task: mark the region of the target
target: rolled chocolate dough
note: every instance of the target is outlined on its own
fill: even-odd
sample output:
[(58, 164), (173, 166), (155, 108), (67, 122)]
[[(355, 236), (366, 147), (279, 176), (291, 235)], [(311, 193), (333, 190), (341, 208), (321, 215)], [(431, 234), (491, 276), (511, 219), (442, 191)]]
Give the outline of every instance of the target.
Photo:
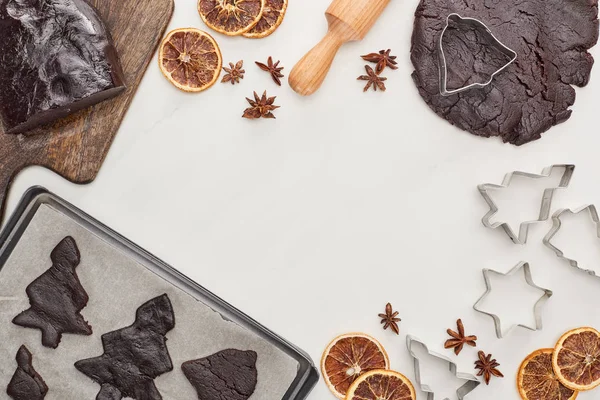
[[(433, 111), (454, 125), (475, 135), (486, 137), (499, 136), (505, 142), (521, 145), (540, 138), (542, 133), (570, 118), (575, 98), (573, 85), (583, 87), (588, 83), (594, 60), (587, 50), (597, 43), (599, 34), (598, 11), (598, 0), (421, 0), (416, 12), (412, 41), (411, 59), (415, 69), (412, 75), (420, 94)], [(500, 41), (518, 54), (516, 62), (495, 77), (490, 85), (482, 89), (474, 89), (446, 97), (440, 95), (438, 43), (448, 16), (454, 12), (465, 18), (476, 18), (483, 22)], [(506, 61), (494, 48), (494, 44), (482, 41), (479, 33), (451, 25), (444, 36), (443, 43), (448, 64), (448, 89), (456, 89), (476, 81), (485, 82), (494, 71)]]

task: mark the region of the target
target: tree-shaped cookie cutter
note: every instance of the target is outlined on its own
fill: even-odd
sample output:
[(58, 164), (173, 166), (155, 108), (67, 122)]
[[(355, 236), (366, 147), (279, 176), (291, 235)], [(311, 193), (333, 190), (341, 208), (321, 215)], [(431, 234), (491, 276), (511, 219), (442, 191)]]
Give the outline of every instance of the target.
[[(536, 174), (519, 171), (514, 171), (505, 175), (501, 185), (488, 183), (479, 185), (478, 190), (488, 205), (490, 209), (484, 216), (482, 220), (483, 225), (488, 228), (494, 229), (502, 227), (511, 240), (516, 244), (525, 244), (527, 241), (529, 225), (549, 220), (553, 197), (556, 190), (567, 188), (573, 176), (575, 165), (569, 164), (556, 164), (544, 169), (540, 174)], [(565, 170), (557, 187), (550, 188), (546, 188), (543, 193), (539, 215), (537, 220), (521, 222), (518, 235), (507, 222), (492, 222), (492, 218), (496, 215), (499, 209), (489, 193), (491, 191), (505, 189), (509, 187), (514, 176), (535, 179), (541, 179), (550, 177), (554, 169), (564, 169)]]
[[(450, 372), (458, 378), (466, 381), (462, 386), (457, 389), (456, 393), (458, 400), (462, 400), (481, 383), (474, 374), (458, 372), (457, 365), (454, 363), (447, 357), (429, 350), (429, 349), (425, 343), (419, 339), (411, 335), (407, 335), (407, 347), (410, 354), (414, 361), (415, 378), (421, 390), (427, 393), (427, 400), (434, 400), (435, 397), (433, 389), (429, 385), (422, 382), (420, 370), (420, 360), (414, 349), (415, 344), (418, 344), (422, 346), (430, 356), (440, 359), (448, 363)], [(443, 400), (449, 400), (448, 398)]]
[[(480, 89), (490, 85), (496, 76), (505, 70), (517, 60), (517, 53), (513, 50), (502, 43), (491, 31), (486, 24), (479, 20), (474, 18), (465, 18), (456, 13), (452, 13), (447, 17), (445, 26), (441, 33), (438, 43), (439, 71), (440, 75), (440, 94), (443, 96), (448, 96), (473, 89)], [(510, 59), (504, 66), (496, 70), (490, 77), (488, 81), (484, 82), (476, 82), (454, 90), (448, 90), (447, 85), (447, 80), (448, 70), (447, 61), (444, 50), (443, 39), (446, 32), (449, 29), (451, 22), (459, 22), (466, 25), (469, 25), (478, 30), (486, 36), (493, 45), (497, 47), (499, 51)]]
[[(489, 269), (484, 269), (483, 272), (485, 282), (487, 290), (478, 300), (473, 307), (476, 311), (489, 316), (493, 318), (497, 337), (501, 339), (507, 334), (511, 332), (514, 328), (519, 327), (525, 328), (532, 331), (537, 331), (542, 329), (542, 305), (554, 294), (551, 290), (540, 287), (533, 282), (530, 265), (526, 262), (521, 262), (505, 274)], [(484, 311), (481, 307), (481, 305), (486, 297), (491, 293), (492, 288), (489, 276), (492, 274), (499, 276), (510, 276), (516, 274), (519, 270), (523, 270), (525, 279), (528, 285), (543, 292), (543, 294), (535, 304), (533, 309), (535, 320), (535, 326), (530, 326), (523, 324), (518, 324), (511, 327), (504, 335), (502, 328), (501, 319), (495, 314)]]
[(563, 251), (552, 244), (552, 240), (556, 234), (561, 228), (562, 224), (561, 217), (565, 214), (575, 215), (585, 211), (588, 211), (592, 221), (596, 226), (596, 233), (598, 238), (600, 238), (600, 219), (596, 206), (589, 204), (591, 205), (586, 205), (574, 210), (570, 209), (563, 209), (559, 210), (552, 215), (553, 226), (543, 240), (544, 244), (555, 252), (558, 257), (567, 261), (568, 261), (571, 266), (581, 270), (593, 276), (597, 276), (597, 272), (595, 270), (587, 269), (580, 267), (578, 261), (565, 256)]

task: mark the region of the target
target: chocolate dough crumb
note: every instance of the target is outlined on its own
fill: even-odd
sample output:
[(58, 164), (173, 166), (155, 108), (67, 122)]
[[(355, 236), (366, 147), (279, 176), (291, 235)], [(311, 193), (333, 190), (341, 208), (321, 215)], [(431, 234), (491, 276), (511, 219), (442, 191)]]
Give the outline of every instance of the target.
[(15, 400), (43, 400), (48, 392), (48, 388), (44, 381), (34, 368), (32, 364), (32, 354), (23, 344), (17, 352), (16, 359), (18, 366), (7, 388), (7, 394)]
[[(475, 135), (486, 137), (499, 136), (505, 142), (520, 145), (539, 139), (546, 130), (570, 118), (575, 98), (573, 85), (582, 87), (588, 84), (594, 60), (588, 50), (597, 43), (599, 33), (598, 0), (531, 0), (515, 1), (493, 0), (421, 0), (416, 12), (412, 41), (411, 59), (414, 66), (413, 79), (423, 99), (439, 115), (458, 127)], [(494, 78), (491, 85), (483, 89), (474, 89), (447, 97), (440, 96), (437, 43), (450, 13), (482, 20), (499, 40), (518, 54), (516, 62)], [(449, 29), (444, 37), (445, 54), (448, 58), (448, 88), (455, 89), (494, 72), (495, 67), (504, 63), (502, 59), (478, 40), (477, 33), (456, 29)]]
[(63, 332), (82, 335), (92, 335), (92, 329), (79, 312), (87, 305), (89, 299), (87, 294), (80, 282), (75, 270), (80, 262), (80, 254), (75, 240), (71, 237), (66, 237), (55, 248), (51, 253), (52, 267), (36, 279), (25, 289), (29, 298), (31, 307), (14, 318), (12, 323), (29, 328), (40, 329), (42, 333), (42, 344), (47, 347), (57, 348), (61, 340)]
[(175, 317), (169, 297), (165, 294), (148, 301), (137, 309), (135, 321), (132, 325), (103, 335), (102, 340), (104, 354), (98, 357), (77, 361), (74, 367), (102, 386), (96, 400), (119, 400), (126, 397), (138, 400), (161, 400), (162, 397), (155, 385), (154, 378), (173, 370), (172, 362), (166, 344), (166, 333), (173, 329), (175, 325)]
[(243, 351), (232, 349), (228, 349), (204, 358), (183, 363), (181, 367), (185, 375), (197, 392), (198, 399), (225, 400), (246, 400), (254, 393), (257, 383), (257, 371), (256, 366), (257, 354), (253, 351)]

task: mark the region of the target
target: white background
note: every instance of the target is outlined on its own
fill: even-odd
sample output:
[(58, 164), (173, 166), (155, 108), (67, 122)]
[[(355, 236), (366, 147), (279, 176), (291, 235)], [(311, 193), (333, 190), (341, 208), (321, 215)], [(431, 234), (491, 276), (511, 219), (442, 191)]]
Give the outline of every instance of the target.
[[(595, 70), (589, 87), (578, 90), (572, 119), (548, 132), (541, 140), (518, 148), (495, 139), (476, 138), (453, 127), (433, 113), (420, 98), (410, 76), (410, 39), (417, 0), (393, 1), (364, 42), (350, 44), (341, 49), (328, 79), (318, 93), (306, 99), (297, 95), (286, 85), (278, 87), (253, 62), (271, 56), (282, 61), (287, 76), (294, 63), (326, 33), (326, 0), (291, 0), (286, 21), (272, 37), (258, 41), (214, 35), (221, 46), (225, 62), (245, 60), (246, 78), (238, 87), (219, 83), (205, 93), (192, 95), (179, 92), (163, 78), (154, 59), (96, 182), (78, 187), (41, 168), (29, 168), (17, 178), (9, 196), (8, 212), (12, 212), (23, 192), (32, 185), (46, 186), (159, 257), (310, 353), (317, 364), (328, 341), (343, 332), (363, 331), (382, 340), (391, 357), (392, 367), (414, 378), (411, 360), (404, 344), (407, 332), (421, 338), (435, 350), (457, 359), (461, 371), (471, 373), (477, 350), (467, 349), (458, 358), (442, 347), (448, 327), (455, 329), (455, 320), (462, 317), (469, 334), (478, 334), (480, 349), (494, 354), (507, 378), (476, 389), (468, 399), (503, 400), (519, 398), (514, 384), (518, 365), (529, 352), (541, 347), (552, 347), (564, 330), (583, 325), (600, 326), (600, 281), (569, 267), (540, 243), (551, 224), (533, 226), (528, 246), (514, 246), (503, 232), (484, 228), (479, 221), (487, 209), (476, 188), (483, 182), (500, 183), (505, 172), (518, 169), (533, 172), (555, 163), (574, 162), (577, 166), (571, 188), (558, 194), (554, 205), (574, 207), (590, 202), (600, 202), (598, 112), (600, 78)], [(535, 283), (555, 291), (543, 310), (544, 331), (534, 332), (518, 328), (501, 341), (495, 337), (492, 319), (471, 309), (484, 290), (482, 267), (505, 272), (522, 260), (531, 262)], [(359, 55), (390, 47), (399, 59), (398, 71), (386, 70), (388, 91), (384, 93), (362, 93), (363, 84), (355, 79), (365, 71)], [(265, 89), (278, 100), (277, 120), (249, 121), (241, 118), (248, 95)], [(501, 206), (514, 221), (535, 218), (537, 201), (524, 184), (505, 195)], [(507, 321), (531, 323), (531, 295), (520, 304), (507, 286), (492, 303)], [(580, 227), (564, 237), (564, 248), (579, 247), (582, 258), (598, 264), (600, 257), (593, 230), (584, 217)], [(205, 29), (191, 0), (177, 0), (171, 28), (191, 26)], [(390, 300), (402, 318), (400, 338), (381, 329), (377, 315)], [(310, 399), (332, 398), (321, 380)], [(582, 400), (600, 398), (600, 391), (579, 395)], [(445, 387), (442, 379), (431, 384)]]

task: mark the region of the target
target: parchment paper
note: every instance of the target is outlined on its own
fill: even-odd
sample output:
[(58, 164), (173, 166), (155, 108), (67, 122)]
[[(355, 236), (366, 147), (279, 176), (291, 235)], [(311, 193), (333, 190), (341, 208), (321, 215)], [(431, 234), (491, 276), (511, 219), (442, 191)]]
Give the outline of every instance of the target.
[[(100, 386), (76, 370), (73, 364), (78, 360), (101, 355), (103, 351), (100, 338), (102, 334), (132, 324), (138, 307), (152, 298), (167, 293), (173, 305), (176, 319), (176, 327), (167, 334), (167, 344), (175, 369), (159, 377), (154, 381), (165, 400), (189, 400), (197, 398), (197, 394), (182, 372), (180, 366), (184, 361), (204, 357), (227, 348), (257, 351), (258, 386), (251, 400), (277, 400), (282, 398), (297, 374), (298, 362), (284, 352), (255, 334), (236, 324), (228, 321), (204, 304), (159, 277), (66, 216), (47, 205), (42, 204), (0, 273), (0, 316), (2, 323), (0, 330), (0, 399), (10, 399), (5, 390), (16, 368), (15, 355), (20, 345), (25, 344), (34, 355), (33, 364), (50, 388), (46, 400), (76, 400), (95, 399)], [(64, 335), (58, 348), (54, 350), (42, 346), (40, 331), (16, 326), (11, 321), (16, 315), (30, 306), (25, 291), (27, 285), (51, 266), (50, 255), (53, 248), (66, 236), (72, 236), (76, 241), (81, 254), (81, 262), (77, 269), (80, 280), (91, 300), (81, 313), (92, 326), (93, 336)]]

